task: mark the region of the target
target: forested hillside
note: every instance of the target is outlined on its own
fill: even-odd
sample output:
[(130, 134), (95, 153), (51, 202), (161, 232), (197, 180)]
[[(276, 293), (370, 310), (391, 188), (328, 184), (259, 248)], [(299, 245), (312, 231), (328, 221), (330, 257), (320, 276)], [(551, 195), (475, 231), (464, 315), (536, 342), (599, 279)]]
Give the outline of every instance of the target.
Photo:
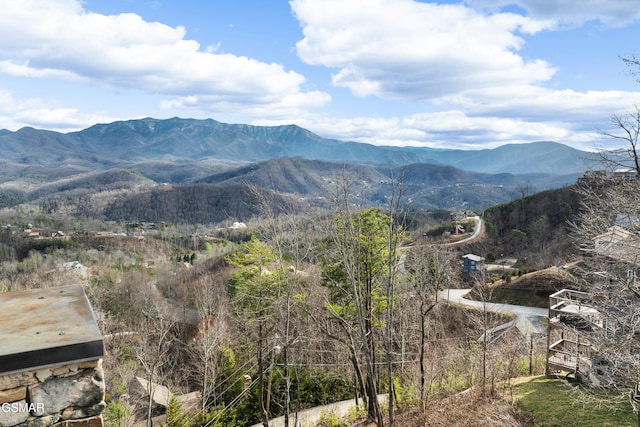
[(577, 215), (581, 210), (582, 197), (575, 186), (568, 186), (560, 189), (544, 191), (484, 210), (484, 218), (487, 232), (485, 241), (471, 246), (473, 250), (495, 259), (507, 256), (526, 260), (529, 267), (540, 268), (559, 263), (577, 253), (579, 244), (572, 236), (572, 228), (571, 223), (577, 221)]
[(205, 224), (218, 223), (224, 221), (244, 221), (258, 217), (261, 211), (261, 204), (268, 203), (274, 214), (280, 213), (285, 206), (297, 211), (297, 200), (246, 185), (239, 185), (220, 186), (205, 184), (185, 186), (161, 186), (132, 195), (124, 195), (118, 200), (111, 202), (104, 210), (105, 217), (110, 220), (120, 221), (133, 220), (137, 221), (166, 222), (185, 224)]

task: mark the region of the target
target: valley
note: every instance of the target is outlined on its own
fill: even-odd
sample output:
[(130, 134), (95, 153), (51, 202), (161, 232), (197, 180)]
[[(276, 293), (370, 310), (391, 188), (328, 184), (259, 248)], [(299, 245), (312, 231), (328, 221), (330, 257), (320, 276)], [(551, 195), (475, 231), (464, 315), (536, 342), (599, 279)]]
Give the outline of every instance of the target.
[[(91, 304), (104, 341), (106, 384), (104, 420), (107, 426), (146, 425), (147, 420), (179, 426), (248, 426), (317, 406), (354, 398), (366, 404), (350, 410), (346, 422), (325, 413), (320, 425), (363, 425), (395, 415), (409, 426), (441, 425), (443, 407), (460, 396), (467, 404), (495, 408), (514, 425), (531, 425), (527, 414), (503, 395), (514, 377), (545, 374), (547, 347), (543, 320), (527, 330), (521, 327), (523, 316), (495, 309), (501, 302), (534, 307), (532, 314), (539, 317), (550, 294), (566, 287), (585, 289), (597, 262), (584, 254), (576, 228), (586, 199), (577, 178), (584, 173), (573, 161), (578, 153), (557, 143), (539, 143), (473, 153), (368, 146), (325, 140), (298, 127), (263, 128), (206, 121), (145, 119), (97, 126), (69, 135), (28, 129), (0, 134), (4, 165), (0, 185), (0, 291), (7, 292), (80, 284)], [(469, 294), (477, 302), (474, 309), (443, 296), (443, 288)], [(469, 255), (487, 265), (469, 270), (463, 262)], [(165, 399), (140, 389), (140, 383), (164, 391)], [(370, 398), (393, 390), (388, 404)], [(490, 417), (476, 425), (492, 425)], [(573, 266), (560, 272), (552, 266)]]

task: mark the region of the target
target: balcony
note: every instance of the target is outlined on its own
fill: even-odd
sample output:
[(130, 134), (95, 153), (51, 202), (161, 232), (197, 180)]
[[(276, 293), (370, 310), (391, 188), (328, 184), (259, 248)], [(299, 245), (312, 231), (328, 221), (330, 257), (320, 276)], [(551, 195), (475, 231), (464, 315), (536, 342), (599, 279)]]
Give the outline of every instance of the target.
[(575, 372), (575, 371), (586, 373), (591, 369), (592, 363), (592, 357), (594, 350), (590, 344), (563, 338), (553, 343), (549, 348), (547, 365), (549, 369), (553, 370)]
[(590, 293), (566, 289), (564, 289), (553, 294), (549, 298), (549, 317), (550, 325), (555, 326), (567, 326), (579, 331), (589, 332), (595, 327), (602, 328), (604, 324), (604, 318), (600, 312), (593, 307)]

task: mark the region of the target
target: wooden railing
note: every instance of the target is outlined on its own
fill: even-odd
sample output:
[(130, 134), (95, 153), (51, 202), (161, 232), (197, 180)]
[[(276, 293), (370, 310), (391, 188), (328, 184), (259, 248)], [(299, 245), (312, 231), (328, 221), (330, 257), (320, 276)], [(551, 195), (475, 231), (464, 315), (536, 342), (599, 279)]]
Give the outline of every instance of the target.
[(550, 321), (559, 321), (577, 329), (584, 329), (592, 326), (603, 327), (603, 317), (601, 313), (595, 309), (592, 302), (590, 293), (566, 289), (564, 289), (549, 296), (549, 317)]
[(591, 368), (591, 357), (594, 351), (591, 345), (567, 339), (561, 339), (553, 343), (549, 348), (549, 353), (548, 364), (560, 370), (566, 370), (571, 372), (580, 371), (585, 372)]

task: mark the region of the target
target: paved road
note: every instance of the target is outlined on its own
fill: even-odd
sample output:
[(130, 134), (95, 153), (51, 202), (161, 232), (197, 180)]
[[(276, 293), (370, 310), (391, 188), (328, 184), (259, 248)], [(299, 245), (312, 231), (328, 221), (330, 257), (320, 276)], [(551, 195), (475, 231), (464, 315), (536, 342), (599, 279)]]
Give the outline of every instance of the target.
[(473, 233), (469, 236), (461, 240), (455, 242), (447, 243), (443, 244), (443, 246), (453, 246), (466, 243), (474, 240), (479, 237), (480, 233), (481, 235), (483, 223), (481, 218), (477, 216), (472, 218), (476, 221), (476, 226)]
[[(333, 413), (341, 418), (349, 415), (349, 409), (356, 405), (355, 400), (351, 399), (305, 410), (298, 413), (298, 420), (295, 424), (295, 414), (290, 415), (289, 420), (289, 427), (315, 427), (320, 420), (322, 414), (328, 415)], [(269, 420), (269, 427), (284, 427), (284, 416)], [(387, 401), (388, 395), (379, 395), (378, 400), (381, 404), (385, 404)], [(251, 427), (262, 427), (262, 422), (253, 426)], [(359, 400), (360, 405), (362, 405), (362, 400)]]
[[(521, 315), (545, 317), (548, 317), (548, 309), (544, 308), (523, 306), (489, 302), (485, 304), (488, 310), (494, 311), (511, 313), (517, 315)], [(470, 292), (470, 289), (446, 289), (439, 292), (437, 297), (441, 300), (474, 307), (482, 308), (485, 303), (481, 301), (477, 301), (464, 298), (464, 296)]]
[(505, 327), (515, 326), (525, 336), (529, 336), (539, 334), (546, 334), (546, 330), (541, 322), (541, 318), (548, 316), (548, 309), (544, 308), (513, 305), (508, 304), (484, 302), (467, 299), (463, 297), (470, 292), (470, 289), (446, 289), (438, 293), (438, 299), (467, 306), (479, 308), (485, 306), (488, 310), (513, 314), (516, 316), (516, 319), (504, 325), (499, 326), (488, 331), (492, 333)]

